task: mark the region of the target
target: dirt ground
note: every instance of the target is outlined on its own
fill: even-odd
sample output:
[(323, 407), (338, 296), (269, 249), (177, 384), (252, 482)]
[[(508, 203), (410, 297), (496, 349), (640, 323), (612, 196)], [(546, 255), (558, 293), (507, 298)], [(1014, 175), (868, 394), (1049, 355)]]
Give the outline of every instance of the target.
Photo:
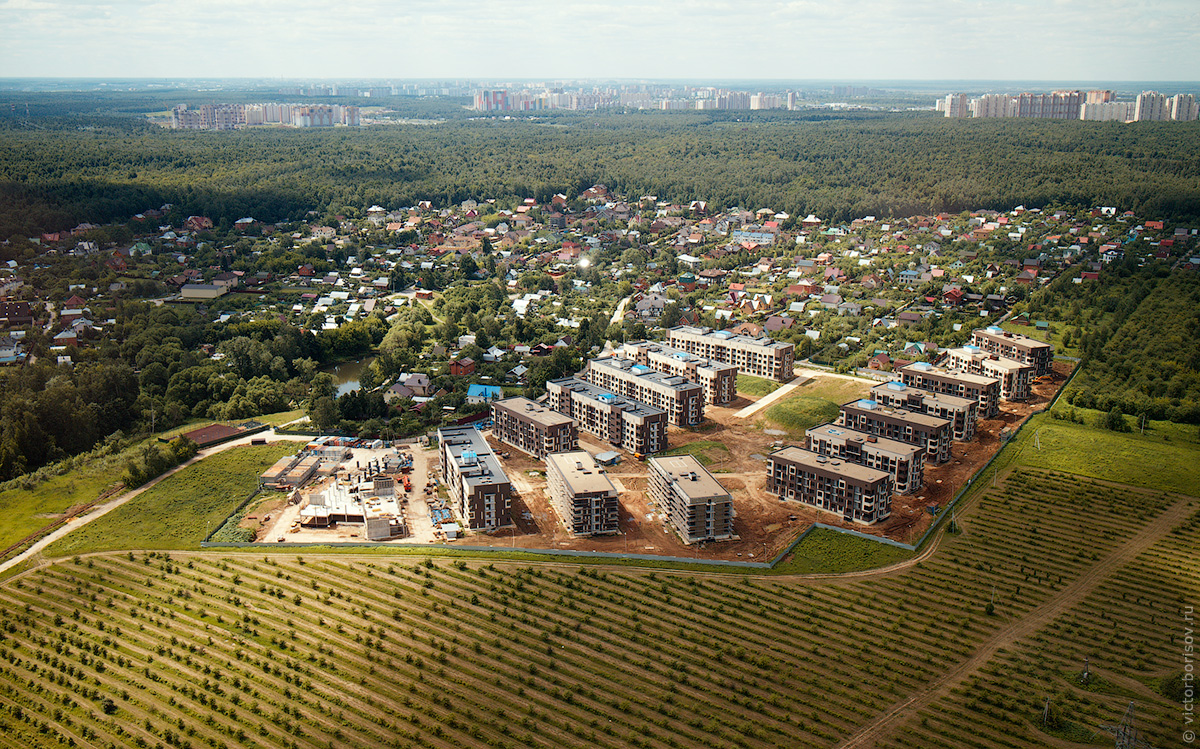
[[(736, 540), (687, 545), (672, 531), (646, 493), (648, 465), (621, 450), (622, 460), (607, 471), (620, 494), (620, 531), (619, 535), (577, 538), (570, 535), (549, 503), (543, 462), (487, 436), (497, 454), (508, 453), (501, 461), (515, 491), (511, 509), (514, 525), (489, 533), (471, 533), (458, 543), (499, 548), (551, 548), (715, 559), (770, 560), (816, 521), (912, 543), (934, 520), (927, 507), (945, 505), (966, 482), (1002, 445), (1002, 434), (1012, 432), (1033, 413), (1043, 409), (1072, 371), (1069, 362), (1054, 362), (1054, 374), (1033, 387), (1034, 395), (1027, 403), (1002, 402), (999, 417), (979, 421), (975, 439), (968, 443), (953, 442), (950, 461), (940, 466), (925, 466), (925, 484), (916, 495), (893, 495), (891, 518), (877, 527), (845, 523), (839, 516), (793, 502), (785, 502), (767, 492), (766, 457), (784, 437), (768, 434), (757, 420), (734, 417), (736, 413), (756, 399), (740, 396), (727, 406), (706, 406), (706, 423), (694, 431), (670, 427), (669, 442), (671, 449), (702, 441), (714, 441), (726, 447), (699, 448), (711, 462), (706, 467), (734, 497)], [(340, 529), (288, 533), (288, 541), (359, 540), (357, 526)], [(425, 471), (437, 475), (437, 450), (415, 447), (414, 485), (423, 486)], [(414, 513), (418, 489), (407, 513), (416, 535), (396, 542), (436, 542)], [(268, 540), (287, 520), (287, 511), (280, 514), (275, 506), (263, 506), (256, 514), (274, 513), (269, 528), (260, 528), (259, 537)], [(582, 432), (578, 446), (593, 455), (616, 448)]]

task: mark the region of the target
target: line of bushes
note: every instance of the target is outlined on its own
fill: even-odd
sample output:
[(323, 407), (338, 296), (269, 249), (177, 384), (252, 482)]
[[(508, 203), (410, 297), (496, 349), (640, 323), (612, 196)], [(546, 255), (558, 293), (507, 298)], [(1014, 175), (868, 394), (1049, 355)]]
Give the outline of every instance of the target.
[(128, 488), (136, 488), (161, 475), (172, 468), (194, 457), (198, 451), (196, 443), (184, 436), (180, 436), (163, 445), (146, 444), (140, 455), (128, 460), (122, 479)]

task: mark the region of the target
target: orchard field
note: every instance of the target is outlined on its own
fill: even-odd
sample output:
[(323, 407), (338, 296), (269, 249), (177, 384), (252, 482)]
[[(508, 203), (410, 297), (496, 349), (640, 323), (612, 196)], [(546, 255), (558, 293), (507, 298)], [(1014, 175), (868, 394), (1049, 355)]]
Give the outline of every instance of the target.
[[(1164, 747), (1178, 740), (1178, 709), (1158, 692), (1177, 670), (1182, 605), (1200, 594), (1200, 574), (1188, 553), (1200, 541), (1195, 501), (1162, 491), (1121, 487), (1071, 475), (1017, 467), (982, 492), (935, 551), (903, 570), (826, 579), (693, 574), (615, 568), (354, 556), (157, 551), (109, 552), (59, 560), (8, 580), (0, 589), (0, 744), (15, 746), (413, 746), (784, 747), (888, 744), (894, 746), (1032, 746), (1078, 738), (1105, 723), (1114, 724), (1132, 699), (1151, 742)], [(1086, 654), (1097, 678), (1083, 687), (1072, 681)], [(1041, 728), (1044, 697), (1052, 696), (1054, 724)]]

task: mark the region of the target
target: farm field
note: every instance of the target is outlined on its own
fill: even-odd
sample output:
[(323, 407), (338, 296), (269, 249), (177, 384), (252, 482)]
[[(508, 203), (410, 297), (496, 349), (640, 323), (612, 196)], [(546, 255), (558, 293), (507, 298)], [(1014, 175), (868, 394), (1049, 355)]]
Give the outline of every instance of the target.
[[(1129, 703), (1136, 703), (1136, 727), (1153, 746), (1182, 746), (1181, 704), (1168, 698), (1172, 685), (1181, 694), (1184, 662), (1182, 658), (1185, 625), (1184, 608), (1200, 596), (1200, 573), (1194, 551), (1200, 544), (1200, 503), (1191, 503), (1189, 520), (1116, 570), (1084, 598), (1032, 632), (1009, 643), (968, 679), (921, 709), (897, 733), (878, 745), (894, 747), (1021, 746), (1047, 745), (1062, 740), (1085, 744), (1112, 743), (1099, 726), (1116, 726)], [(980, 508), (984, 513), (1014, 501), (1009, 488), (986, 498)], [(1087, 480), (1063, 477), (1068, 495), (1086, 491)]]
[[(1054, 419), (1047, 414), (1035, 415), (1024, 431), (1030, 436), (1019, 444), (1019, 454), (1005, 455), (1009, 462), (1016, 460), (1026, 465), (1110, 480), (1119, 483), (1200, 496), (1200, 443), (1196, 440), (1196, 426), (1157, 422), (1143, 435), (1136, 432), (1124, 434)], [(1040, 443), (1040, 450), (1032, 440), (1035, 432)], [(1134, 417), (1126, 417), (1131, 425)]]
[[(1170, 675), (1173, 653), (1165, 637), (1177, 627), (1180, 599), (1200, 592), (1195, 566), (1164, 575), (1196, 541), (1196, 524), (1173, 536), (1166, 531), (1198, 510), (1195, 503), (1162, 493), (1120, 487), (1052, 472), (1017, 467), (958, 518), (963, 532), (945, 536), (936, 554), (905, 570), (822, 581), (785, 576), (695, 575), (573, 565), (497, 563), (366, 556), (139, 551), (95, 554), (42, 566), (0, 586), (0, 733), (9, 744), (28, 746), (288, 746), (782, 746), (834, 746), (855, 736), (865, 724), (984, 652), (1010, 658), (1023, 640), (1008, 644), (1011, 623), (1126, 595), (1112, 619), (1066, 618), (1044, 658), (1067, 670), (1082, 644), (1096, 645), (1096, 668), (1147, 684)], [(1030, 746), (1048, 739), (1024, 731), (1042, 715), (1031, 688), (1009, 689), (985, 662), (979, 689), (954, 720), (926, 707), (886, 730), (886, 740), (898, 746), (979, 746), (979, 734), (961, 728), (968, 716), (1004, 724), (995, 746)], [(1166, 747), (1176, 707), (1125, 680), (1119, 686), (1136, 691), (1141, 725), (1155, 744)], [(1087, 694), (1057, 705), (1062, 725), (1116, 723), (1115, 696)], [(1088, 637), (1092, 629), (1112, 633), (1102, 648)], [(1109, 580), (1088, 574), (1107, 565), (1119, 571)], [(996, 719), (994, 703), (1008, 705), (1009, 719)]]

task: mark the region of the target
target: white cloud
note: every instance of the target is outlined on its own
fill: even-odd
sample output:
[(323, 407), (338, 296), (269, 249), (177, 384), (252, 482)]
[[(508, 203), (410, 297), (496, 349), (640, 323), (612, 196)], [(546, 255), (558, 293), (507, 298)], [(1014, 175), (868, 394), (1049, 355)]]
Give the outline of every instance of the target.
[(161, 77), (268, 76), (327, 77), (530, 77), (737, 78), (1167, 80), (1193, 78), (1200, 67), (1200, 4), (1192, 0), (955, 0), (773, 0), (666, 2), (535, 0), (414, 0), (400, 4), (378, 0), (338, 4), (315, 0), (163, 0), (0, 0), (0, 75)]

